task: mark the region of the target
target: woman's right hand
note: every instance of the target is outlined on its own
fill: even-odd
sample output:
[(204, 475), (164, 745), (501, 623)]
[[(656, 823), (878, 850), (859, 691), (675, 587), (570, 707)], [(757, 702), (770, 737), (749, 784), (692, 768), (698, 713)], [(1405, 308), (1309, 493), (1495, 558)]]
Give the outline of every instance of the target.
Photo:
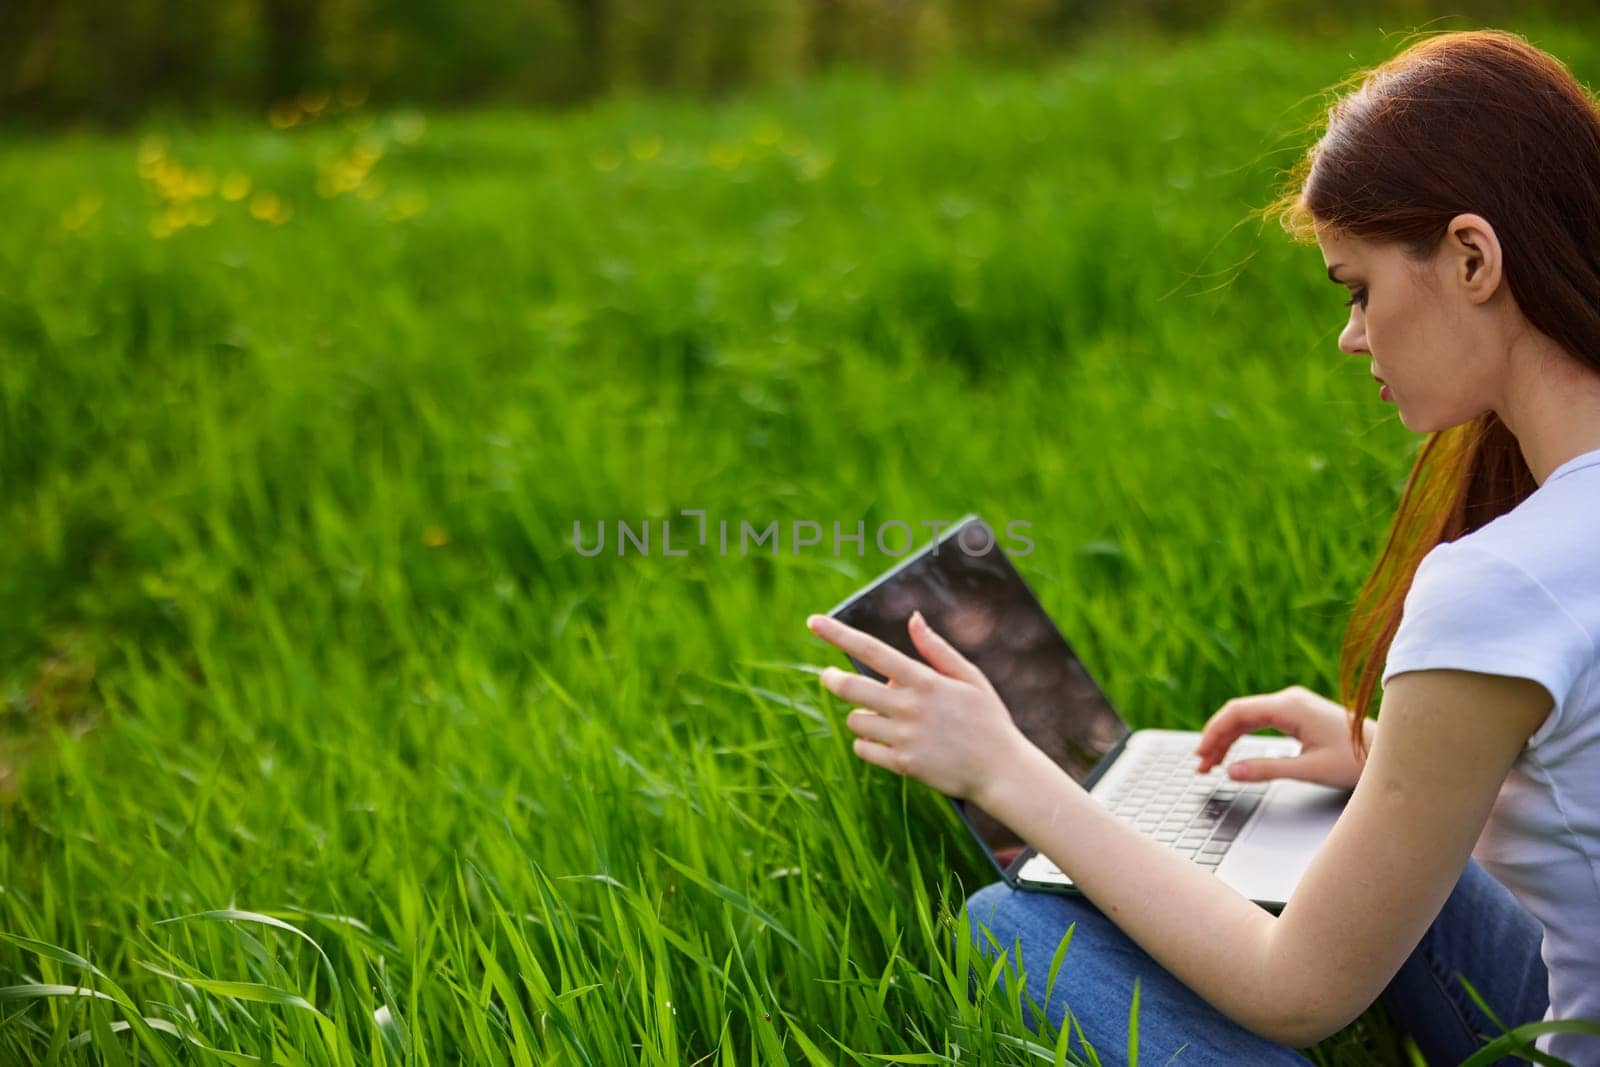
[[(1340, 788), (1354, 788), (1362, 769), (1351, 749), (1349, 716), (1344, 706), (1297, 684), (1275, 692), (1234, 698), (1224, 703), (1205, 725), (1195, 751), (1200, 760), (1195, 772), (1204, 773), (1223, 759), (1237, 737), (1268, 726), (1301, 741), (1301, 753), (1292, 757), (1266, 757), (1233, 761), (1228, 775), (1235, 780), (1265, 780), (1285, 777)], [(1364, 721), (1366, 747), (1370, 750), (1378, 723), (1371, 719)]]

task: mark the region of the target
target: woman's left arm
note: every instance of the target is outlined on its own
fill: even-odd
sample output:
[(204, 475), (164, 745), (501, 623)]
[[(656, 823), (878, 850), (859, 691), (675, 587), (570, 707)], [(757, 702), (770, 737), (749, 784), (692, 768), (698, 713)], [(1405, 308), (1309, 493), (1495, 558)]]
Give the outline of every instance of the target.
[(1383, 694), (1377, 738), (1355, 792), (1280, 915), (1275, 917), (1205, 870), (1111, 815), (1037, 749), (1017, 774), (1000, 780), (973, 801), (1053, 860), (1102, 911), (1163, 966), (1225, 1014), (1262, 1036), (1295, 1047), (1309, 1047), (1348, 1024), (1376, 1000), (1436, 917), (1459, 877), (1516, 755), (1553, 706), (1544, 687), (1528, 680), (1458, 671), (1432, 670), (1397, 675)]
[[(886, 675), (889, 687), (863, 677), (825, 679), (832, 690), (871, 709), (876, 701), (890, 716), (881, 723), (851, 723), (864, 736), (872, 729), (886, 742), (858, 754), (951, 792), (956, 758), (990, 768), (964, 794), (1056, 863), (1086, 896), (1159, 963), (1220, 1011), (1253, 1032), (1292, 1047), (1308, 1047), (1348, 1024), (1376, 999), (1435, 919), (1462, 872), (1501, 785), (1523, 745), (1554, 706), (1544, 686), (1526, 679), (1453, 670), (1425, 670), (1396, 675), (1384, 691), (1376, 740), (1351, 799), (1280, 915), (1274, 916), (1205, 870), (1113, 816), (1036, 747), (993, 722), (965, 724), (956, 710), (961, 686), (974, 686), (965, 703), (982, 708), (987, 681), (940, 637), (913, 624), (912, 639), (949, 683), (931, 683), (891, 657), (912, 661), (870, 636), (843, 626), (819, 634)], [(991, 757), (977, 741), (984, 730), (1003, 751)]]

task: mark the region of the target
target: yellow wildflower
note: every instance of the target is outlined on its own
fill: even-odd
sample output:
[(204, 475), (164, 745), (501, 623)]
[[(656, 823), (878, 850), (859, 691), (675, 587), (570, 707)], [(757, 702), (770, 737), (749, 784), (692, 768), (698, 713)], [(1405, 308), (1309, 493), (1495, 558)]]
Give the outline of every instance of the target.
[(275, 194), (262, 191), (252, 199), (249, 210), (252, 216), (260, 220), (282, 225), (292, 217), (293, 209), (287, 202)]

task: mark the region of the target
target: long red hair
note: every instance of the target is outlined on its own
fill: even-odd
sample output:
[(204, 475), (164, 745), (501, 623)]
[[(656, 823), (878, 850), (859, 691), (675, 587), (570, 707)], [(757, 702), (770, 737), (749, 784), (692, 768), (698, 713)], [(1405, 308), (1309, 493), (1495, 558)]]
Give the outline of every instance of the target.
[[(1589, 93), (1558, 60), (1514, 34), (1485, 30), (1449, 32), (1423, 37), (1380, 66), (1346, 80), (1317, 141), (1291, 172), (1287, 191), (1265, 210), (1299, 240), (1313, 241), (1317, 225), (1362, 239), (1398, 244), (1416, 259), (1433, 255), (1454, 215), (1474, 211), (1491, 222), (1502, 247), (1504, 281), (1527, 320), (1583, 364), (1600, 373), (1600, 112)], [(1417, 566), (1432, 547), (1477, 529), (1525, 500), (1537, 487), (1516, 439), (1492, 411), (1469, 422), (1428, 435), (1408, 477), (1382, 553), (1357, 596), (1338, 659), (1340, 699), (1349, 712), (1352, 749), (1364, 757), (1363, 727)]]

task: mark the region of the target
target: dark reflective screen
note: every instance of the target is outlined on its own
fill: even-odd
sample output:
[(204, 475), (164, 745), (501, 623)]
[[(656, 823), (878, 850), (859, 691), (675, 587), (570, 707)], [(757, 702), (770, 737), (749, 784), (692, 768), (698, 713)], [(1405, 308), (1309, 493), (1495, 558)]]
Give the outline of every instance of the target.
[[(974, 518), (926, 548), (872, 588), (833, 612), (834, 616), (921, 661), (906, 629), (912, 611), (920, 609), (930, 625), (983, 671), (1025, 735), (1079, 782), (1129, 730), (996, 542), (992, 529)], [(958, 807), (1004, 868), (1025, 843), (976, 805), (959, 801)], [(883, 676), (851, 657), (857, 670), (882, 682)]]

